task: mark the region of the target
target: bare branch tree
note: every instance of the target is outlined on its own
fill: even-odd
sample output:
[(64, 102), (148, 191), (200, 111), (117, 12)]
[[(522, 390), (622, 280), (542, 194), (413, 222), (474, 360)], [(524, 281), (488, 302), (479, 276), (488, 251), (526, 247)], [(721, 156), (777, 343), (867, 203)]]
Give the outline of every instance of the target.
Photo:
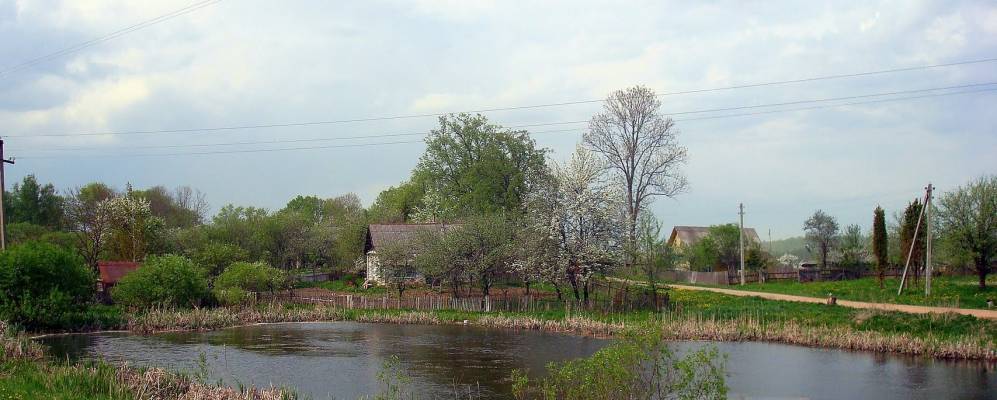
[(209, 206), (204, 193), (189, 186), (178, 186), (174, 192), (174, 201), (176, 205), (180, 210), (184, 210), (190, 213), (193, 219), (192, 224), (196, 225), (204, 222), (208, 212)]
[(66, 196), (65, 216), (68, 228), (77, 233), (80, 253), (90, 267), (96, 270), (98, 261), (103, 252), (106, 241), (111, 232), (113, 224), (113, 216), (111, 211), (110, 202), (114, 192), (107, 191), (105, 194), (90, 187), (72, 189)]
[(629, 247), (636, 243), (636, 228), (639, 214), (657, 196), (673, 197), (684, 192), (688, 186), (686, 178), (680, 167), (687, 161), (687, 149), (678, 144), (674, 120), (659, 113), (661, 103), (653, 91), (643, 86), (614, 91), (606, 100), (603, 112), (592, 117), (584, 141), (590, 149), (604, 156), (610, 169), (623, 187)]

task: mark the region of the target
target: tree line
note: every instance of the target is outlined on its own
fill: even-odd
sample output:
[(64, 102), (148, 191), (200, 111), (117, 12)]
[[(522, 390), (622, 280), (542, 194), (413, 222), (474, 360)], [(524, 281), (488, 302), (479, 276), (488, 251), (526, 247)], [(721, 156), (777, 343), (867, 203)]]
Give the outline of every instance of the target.
[[(894, 214), (892, 223), (886, 223), (886, 211), (878, 205), (873, 212), (872, 232), (866, 237), (859, 225), (850, 225), (841, 231), (836, 218), (819, 209), (803, 224), (809, 251), (818, 257), (821, 268), (827, 268), (832, 261), (842, 268), (859, 269), (871, 266), (875, 268), (881, 287), (886, 271), (892, 268), (903, 268), (909, 262), (909, 273), (916, 282), (925, 271), (928, 226), (924, 219), (926, 205), (919, 199), (913, 199), (902, 211)], [(970, 270), (978, 276), (978, 284), (981, 289), (986, 288), (986, 277), (993, 270), (997, 253), (997, 175), (985, 175), (940, 195), (936, 202), (931, 202), (932, 212), (931, 234), (933, 238), (932, 251), (934, 262), (955, 271)], [(779, 262), (793, 262), (795, 257), (782, 256)]]

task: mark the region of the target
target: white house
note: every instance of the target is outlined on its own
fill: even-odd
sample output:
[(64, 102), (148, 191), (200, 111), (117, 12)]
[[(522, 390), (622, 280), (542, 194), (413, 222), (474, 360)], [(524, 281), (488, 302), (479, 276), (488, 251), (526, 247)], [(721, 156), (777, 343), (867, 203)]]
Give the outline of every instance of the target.
[[(455, 226), (451, 224), (435, 223), (411, 223), (409, 224), (373, 224), (369, 225), (366, 236), (364, 252), (366, 257), (366, 278), (365, 285), (375, 284), (380, 285), (387, 283), (387, 277), (383, 276), (377, 256), (377, 250), (379, 246), (383, 246), (388, 243), (414, 243), (420, 233), (427, 232), (442, 232)], [(401, 277), (405, 279), (417, 279), (422, 278), (413, 270), (411, 276)]]

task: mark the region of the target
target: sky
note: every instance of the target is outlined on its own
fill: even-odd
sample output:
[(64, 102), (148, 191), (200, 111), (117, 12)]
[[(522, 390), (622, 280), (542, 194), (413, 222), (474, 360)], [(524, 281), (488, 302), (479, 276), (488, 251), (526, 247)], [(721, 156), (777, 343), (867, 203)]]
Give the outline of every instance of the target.
[[(297, 194), (330, 197), (354, 192), (369, 206), (381, 190), (407, 179), (424, 149), (420, 136), (354, 137), (426, 132), (437, 124), (434, 114), (604, 99), (613, 90), (644, 84), (660, 94), (997, 58), (997, 3), (983, 1), (739, 2), (438, 1), (434, 0), (361, 2), (224, 0), (61, 56), (10, 71), (17, 65), (196, 4), (190, 1), (0, 1), (0, 134), (5, 140), (5, 156), (17, 159), (5, 169), (8, 186), (30, 174), (63, 190), (98, 180), (119, 188), (189, 185), (204, 192), (214, 211), (228, 203), (278, 209)], [(803, 221), (818, 208), (836, 217), (841, 225), (858, 224), (868, 231), (876, 204), (896, 213), (931, 181), (942, 193), (997, 170), (997, 84), (918, 92), (900, 95), (722, 111), (701, 111), (997, 82), (997, 61), (799, 83), (661, 96), (663, 114), (674, 114), (681, 144), (688, 148), (688, 192), (673, 199), (657, 199), (650, 207), (666, 227), (736, 222), (739, 202), (745, 205), (745, 226), (755, 227), (765, 240), (801, 235)], [(526, 128), (556, 163), (565, 161), (580, 141), (588, 120), (601, 109), (598, 101), (568, 105), (483, 112), (494, 123), (510, 126), (574, 122)], [(372, 120), (264, 128), (112, 135), (92, 134), (356, 120)], [(927, 94), (933, 97), (846, 104)]]

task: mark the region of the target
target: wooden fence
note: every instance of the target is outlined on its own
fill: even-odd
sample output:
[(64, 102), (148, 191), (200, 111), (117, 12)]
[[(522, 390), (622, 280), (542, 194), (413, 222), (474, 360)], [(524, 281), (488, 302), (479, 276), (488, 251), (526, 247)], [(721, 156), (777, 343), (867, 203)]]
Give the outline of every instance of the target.
[[(851, 280), (866, 277), (873, 277), (878, 276), (877, 272), (868, 270), (828, 269), (819, 270), (813, 269), (784, 269), (780, 270), (760, 271), (745, 271), (745, 283), (788, 281), (806, 282)], [(736, 270), (705, 272), (674, 270), (664, 272), (662, 278), (666, 281), (713, 285), (735, 285), (741, 283), (740, 272)], [(888, 277), (900, 276), (900, 270), (892, 269), (883, 274)]]

